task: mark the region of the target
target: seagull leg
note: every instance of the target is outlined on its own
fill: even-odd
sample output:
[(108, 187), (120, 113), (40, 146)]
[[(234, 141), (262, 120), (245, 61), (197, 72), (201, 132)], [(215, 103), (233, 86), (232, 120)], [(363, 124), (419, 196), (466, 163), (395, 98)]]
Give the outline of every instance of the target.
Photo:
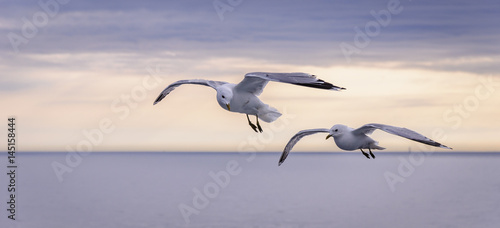
[(373, 159), (375, 159), (375, 157), (371, 150), (371, 148), (367, 148), (369, 149), (369, 152)]
[(370, 159), (370, 155), (369, 157), (368, 153), (365, 152), (361, 149), (360, 149), (364, 156), (365, 156), (369, 159)]
[(252, 128), (254, 131), (258, 133), (257, 128), (250, 120), (248, 114), (246, 116), (249, 124)]
[(258, 129), (260, 132), (261, 134), (263, 131), (259, 123), (259, 119), (257, 115), (256, 116), (256, 122)]

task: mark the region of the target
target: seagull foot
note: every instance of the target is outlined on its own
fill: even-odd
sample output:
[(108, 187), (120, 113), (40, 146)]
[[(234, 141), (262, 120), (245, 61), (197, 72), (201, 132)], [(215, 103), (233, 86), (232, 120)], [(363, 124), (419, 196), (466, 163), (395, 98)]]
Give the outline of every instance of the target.
[(375, 156), (372, 152), (370, 148), (369, 151), (369, 152), (372, 158), (375, 159)]
[(259, 133), (257, 129), (257, 126), (252, 123), (249, 123), (249, 124), (254, 131), (258, 133)]
[(361, 149), (360, 149), (363, 155), (369, 159), (370, 159), (370, 155), (369, 157), (368, 153), (365, 152)]
[(261, 134), (263, 131), (260, 125), (258, 118), (258, 116), (256, 116), (256, 121), (258, 129), (260, 132)]
[[(248, 122), (248, 123), (252, 128), (255, 132), (259, 133), (257, 130), (257, 126), (250, 121), (248, 114), (246, 115)], [(259, 127), (259, 129), (262, 133), (261, 127), (260, 129), (260, 125)], [(258, 123), (257, 121), (258, 126), (259, 124)]]

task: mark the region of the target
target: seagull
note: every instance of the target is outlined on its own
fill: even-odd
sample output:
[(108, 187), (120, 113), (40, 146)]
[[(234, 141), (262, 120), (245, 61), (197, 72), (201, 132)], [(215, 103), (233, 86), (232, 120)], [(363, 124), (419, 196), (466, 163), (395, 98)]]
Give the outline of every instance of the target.
[[(240, 83), (236, 84), (220, 81), (215, 81), (202, 79), (180, 80), (168, 85), (159, 95), (154, 102), (153, 105), (158, 103), (177, 87), (184, 84), (191, 84), (209, 86), (216, 90), (217, 94), (216, 98), (219, 105), (224, 109), (232, 112), (236, 112), (246, 114), (248, 123), (255, 132), (263, 132), (259, 122), (259, 119), (269, 123), (274, 121), (282, 115), (278, 110), (262, 102), (258, 97), (262, 93), (264, 88), (269, 81), (279, 82), (327, 90), (345, 90), (345, 88), (333, 85), (320, 79), (317, 79), (315, 75), (304, 73), (276, 73), (255, 72), (251, 73), (247, 73), (244, 78)], [(256, 115), (256, 125), (250, 121), (249, 115)]]
[[(299, 140), (305, 136), (320, 133), (328, 133), (326, 139), (333, 137), (336, 144), (340, 149), (350, 151), (359, 149), (369, 160), (371, 156), (374, 160), (375, 157), (371, 150), (374, 149), (382, 150), (386, 148), (378, 146), (378, 142), (367, 136), (377, 129), (418, 142), (437, 147), (448, 149), (453, 149), (451, 148), (432, 140), (416, 132), (409, 129), (381, 124), (372, 123), (370, 124), (366, 124), (359, 128), (355, 129), (349, 127), (341, 124), (338, 124), (329, 129), (323, 128), (303, 130), (294, 135), (289, 141), (285, 147), (279, 161), (280, 166), (284, 161), (293, 147)], [(362, 150), (367, 149), (369, 150), (369, 154)]]

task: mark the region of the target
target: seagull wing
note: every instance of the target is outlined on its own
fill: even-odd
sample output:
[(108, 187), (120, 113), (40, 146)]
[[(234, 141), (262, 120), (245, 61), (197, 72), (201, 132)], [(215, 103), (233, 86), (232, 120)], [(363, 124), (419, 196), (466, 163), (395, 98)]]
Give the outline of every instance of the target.
[(190, 80), (180, 80), (173, 83), (166, 87), (159, 95), (154, 102), (153, 106), (154, 105), (161, 101), (164, 98), (177, 87), (184, 84), (191, 84), (202, 85), (211, 87), (215, 89), (219, 86), (228, 83), (226, 82), (219, 81), (215, 81), (200, 79), (192, 79)]
[(244, 78), (235, 88), (236, 90), (249, 92), (259, 96), (269, 81), (273, 81), (292, 84), (309, 87), (331, 90), (344, 90), (345, 88), (336, 86), (317, 78), (313, 75), (305, 73), (276, 73), (256, 72), (251, 73), (247, 73)]
[(279, 165), (281, 165), (287, 157), (289, 153), (294, 146), (299, 140), (305, 136), (314, 134), (319, 133), (328, 133), (329, 131), (329, 129), (319, 128), (321, 129), (312, 129), (304, 130), (300, 131), (291, 138), (285, 147), (283, 151), (279, 161)]
[(388, 125), (372, 123), (373, 124), (366, 124), (359, 128), (352, 131), (353, 134), (371, 134), (374, 130), (378, 129), (386, 132), (392, 134), (409, 139), (415, 141), (429, 145), (449, 149), (453, 149), (430, 139), (412, 130), (405, 128), (397, 127)]

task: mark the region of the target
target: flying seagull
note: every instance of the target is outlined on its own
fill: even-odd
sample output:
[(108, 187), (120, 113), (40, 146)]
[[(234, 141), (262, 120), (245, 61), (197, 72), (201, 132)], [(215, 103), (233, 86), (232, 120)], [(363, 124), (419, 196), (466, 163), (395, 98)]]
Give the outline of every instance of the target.
[[(375, 156), (370, 149), (377, 149), (382, 150), (386, 148), (378, 146), (378, 142), (367, 136), (377, 129), (412, 140), (429, 145), (449, 149), (453, 149), (430, 139), (416, 132), (409, 129), (381, 124), (372, 123), (370, 124), (366, 124), (357, 129), (354, 129), (344, 125), (338, 124), (329, 129), (324, 128), (303, 130), (294, 135), (289, 141), (285, 147), (279, 161), (280, 166), (284, 161), (293, 147), (299, 140), (305, 136), (320, 133), (328, 133), (326, 139), (333, 137), (336, 144), (340, 149), (350, 151), (359, 149), (369, 160), (371, 156), (374, 160)], [(369, 154), (363, 151), (363, 149), (369, 149)]]
[[(254, 72), (252, 73), (247, 73), (244, 78), (240, 83), (236, 84), (220, 81), (216, 81), (200, 79), (184, 80), (177, 81), (171, 84), (164, 89), (155, 100), (153, 105), (158, 103), (177, 87), (184, 84), (192, 84), (208, 86), (216, 90), (217, 94), (217, 101), (222, 108), (229, 111), (246, 114), (247, 118), (249, 124), (255, 132), (263, 132), (259, 123), (259, 119), (269, 123), (274, 121), (282, 115), (278, 110), (262, 102), (258, 97), (262, 93), (264, 88), (269, 81), (279, 82), (327, 90), (344, 90), (345, 88), (336, 86), (317, 78), (313, 75), (305, 73), (276, 73)], [(256, 115), (256, 125), (251, 122), (248, 115)]]

